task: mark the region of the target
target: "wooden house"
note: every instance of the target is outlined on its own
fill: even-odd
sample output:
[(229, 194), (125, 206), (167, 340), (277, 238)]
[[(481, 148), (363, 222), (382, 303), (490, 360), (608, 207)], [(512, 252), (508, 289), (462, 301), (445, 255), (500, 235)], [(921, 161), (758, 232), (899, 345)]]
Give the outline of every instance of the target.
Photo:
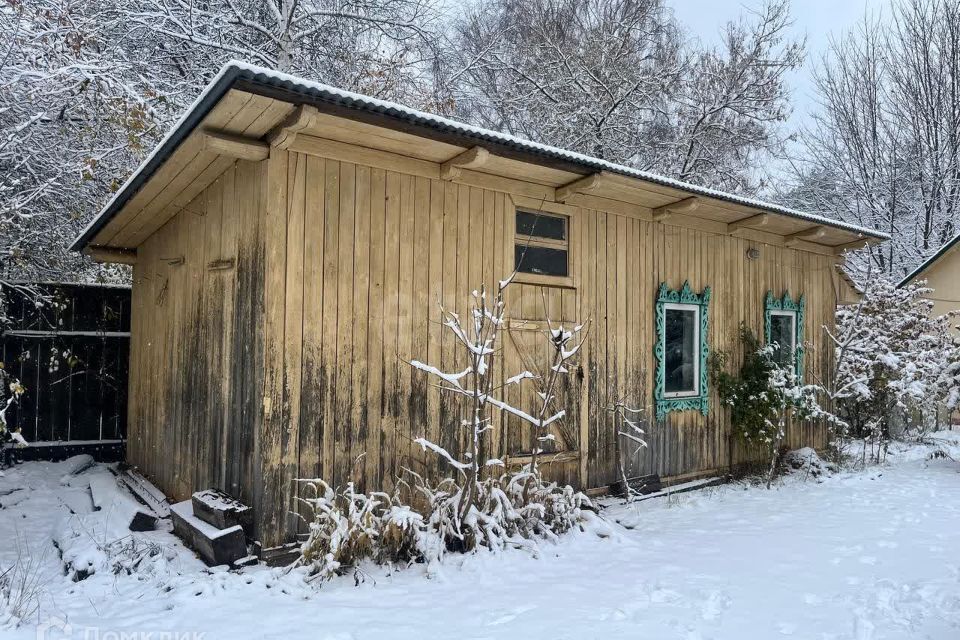
[[(922, 280), (926, 282), (926, 286), (933, 290), (927, 295), (933, 306), (932, 315), (942, 315), (952, 312), (960, 312), (960, 234), (958, 234), (906, 276), (898, 283), (899, 287)], [(954, 327), (955, 332), (960, 332), (958, 328)]]
[[(730, 442), (728, 411), (719, 406), (707, 375), (706, 354), (719, 348), (737, 355), (739, 323), (792, 345), (797, 367), (809, 378), (829, 376), (831, 351), (821, 340), (821, 327), (832, 325), (840, 284), (835, 266), (842, 251), (887, 238), (875, 231), (688, 184), (239, 63), (230, 63), (73, 245), (96, 259), (134, 265), (127, 458), (177, 500), (213, 485), (254, 506), (257, 536), (267, 548), (289, 540), (297, 526), (289, 515), (295, 478), (320, 477), (341, 484), (352, 478), (367, 488), (389, 486), (404, 468), (430, 472), (438, 463), (412, 442), (421, 435), (452, 449), (459, 447), (458, 405), (406, 363), (415, 358), (452, 370), (459, 355), (438, 321), (437, 301), (464, 310), (471, 290), (520, 270), (508, 293), (508, 330), (499, 367), (508, 375), (542, 366), (544, 322), (591, 322), (587, 344), (560, 393), (568, 412), (544, 461), (551, 475), (585, 489), (602, 488), (617, 480), (613, 418), (608, 408), (617, 401), (649, 407), (646, 449), (625, 452), (628, 474), (678, 481), (716, 473), (750, 456)], [(520, 465), (533, 448), (531, 432), (518, 422), (497, 416), (491, 454)], [(788, 443), (824, 447), (826, 434), (816, 427), (795, 427)], [(532, 402), (532, 390), (517, 390), (509, 399), (517, 405)]]

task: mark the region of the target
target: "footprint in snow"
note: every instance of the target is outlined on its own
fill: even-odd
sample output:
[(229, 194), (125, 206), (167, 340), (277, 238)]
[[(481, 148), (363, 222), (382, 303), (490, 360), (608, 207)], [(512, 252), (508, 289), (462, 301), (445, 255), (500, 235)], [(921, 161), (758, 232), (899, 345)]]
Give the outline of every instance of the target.
[(681, 599), (681, 595), (675, 591), (668, 589), (657, 589), (650, 594), (650, 601), (656, 603), (668, 603), (675, 602)]
[(873, 556), (863, 556), (859, 558), (859, 563), (867, 565), (875, 565), (877, 562), (877, 558)]
[(701, 615), (704, 620), (709, 621), (716, 619), (730, 606), (731, 600), (726, 594), (720, 591), (714, 591), (709, 593), (701, 608)]
[(513, 608), (504, 614), (487, 623), (487, 626), (495, 626), (505, 624), (515, 620), (518, 616), (535, 608), (533, 605), (525, 605)]
[(782, 622), (778, 624), (778, 628), (779, 632), (783, 635), (793, 635), (796, 631), (798, 625), (791, 623)]

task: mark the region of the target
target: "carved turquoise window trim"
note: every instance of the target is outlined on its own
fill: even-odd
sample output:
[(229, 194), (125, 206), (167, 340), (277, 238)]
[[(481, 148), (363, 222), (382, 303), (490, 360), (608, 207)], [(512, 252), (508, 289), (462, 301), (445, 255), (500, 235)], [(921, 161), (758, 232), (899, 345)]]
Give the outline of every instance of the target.
[(773, 311), (792, 311), (796, 313), (795, 332), (795, 350), (794, 354), (795, 372), (798, 379), (803, 379), (804, 371), (804, 356), (805, 352), (804, 337), (805, 296), (801, 295), (796, 303), (786, 291), (781, 298), (775, 298), (772, 292), (768, 290), (765, 301), (764, 330), (765, 340), (768, 345), (771, 340), (771, 317)]
[[(663, 419), (670, 411), (699, 410), (701, 414), (707, 415), (709, 403), (707, 359), (709, 355), (708, 329), (709, 325), (709, 304), (712, 291), (708, 285), (700, 294), (696, 294), (686, 280), (680, 290), (669, 289), (666, 283), (661, 283), (657, 292), (655, 315), (657, 332), (655, 350), (656, 366), (655, 389), (655, 404), (657, 420)], [(668, 303), (688, 304), (699, 306), (700, 329), (699, 333), (700, 351), (698, 396), (667, 397), (665, 393), (665, 310)]]

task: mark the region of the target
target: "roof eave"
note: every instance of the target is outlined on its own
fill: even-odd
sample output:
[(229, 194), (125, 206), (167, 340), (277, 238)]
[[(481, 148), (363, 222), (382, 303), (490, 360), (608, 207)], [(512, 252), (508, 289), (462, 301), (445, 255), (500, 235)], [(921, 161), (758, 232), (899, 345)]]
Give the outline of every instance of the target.
[(170, 156), (184, 139), (197, 127), (228, 90), (236, 88), (294, 103), (311, 103), (340, 111), (346, 116), (364, 114), (381, 122), (389, 120), (407, 128), (416, 128), (423, 135), (429, 134), (468, 146), (472, 143), (481, 143), (500, 155), (577, 173), (606, 171), (697, 195), (830, 227), (855, 234), (862, 238), (882, 241), (890, 239), (889, 235), (870, 229), (764, 202), (711, 189), (648, 173), (569, 151), (520, 139), (504, 134), (468, 125), (376, 99), (340, 90), (239, 62), (231, 62), (224, 66), (175, 126), (70, 246), (70, 250), (81, 251)]
[(87, 226), (83, 230), (68, 248), (72, 251), (82, 251), (96, 235), (143, 185), (150, 180), (157, 169), (164, 164), (188, 135), (196, 128), (219, 101), (233, 86), (243, 69), (227, 64), (221, 70), (168, 133)]

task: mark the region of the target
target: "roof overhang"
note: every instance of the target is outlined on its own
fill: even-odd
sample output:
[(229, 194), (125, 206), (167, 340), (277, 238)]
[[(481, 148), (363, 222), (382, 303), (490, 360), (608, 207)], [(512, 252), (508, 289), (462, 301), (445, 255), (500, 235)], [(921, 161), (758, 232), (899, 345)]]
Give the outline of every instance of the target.
[[(698, 218), (712, 230), (732, 234), (749, 231), (772, 234), (788, 246), (818, 245), (837, 253), (890, 239), (887, 234), (804, 212), (671, 179), (558, 148), (475, 127), (399, 105), (238, 62), (227, 63), (156, 148), (76, 239), (70, 249), (108, 256), (126, 256), (166, 220), (180, 210), (237, 160), (256, 160), (268, 157), (272, 145), (337, 155), (349, 140), (404, 160), (427, 176), (450, 180), (502, 178), (532, 184), (530, 193), (547, 201), (597, 208), (627, 205), (654, 221)], [(349, 136), (338, 140), (346, 122)]]

